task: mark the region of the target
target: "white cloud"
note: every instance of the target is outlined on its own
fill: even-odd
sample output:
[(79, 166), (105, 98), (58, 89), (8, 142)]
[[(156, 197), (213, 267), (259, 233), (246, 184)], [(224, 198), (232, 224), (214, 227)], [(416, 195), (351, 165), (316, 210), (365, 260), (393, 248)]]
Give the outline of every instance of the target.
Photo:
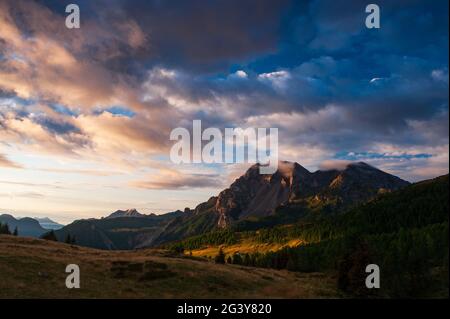
[(231, 74), (235, 77), (241, 78), (244, 79), (248, 78), (248, 74), (244, 71), (243, 70), (239, 70), (237, 71), (233, 74)]
[(380, 77), (375, 77), (371, 79), (370, 82), (371, 83), (375, 83), (384, 79)]
[(345, 169), (351, 163), (353, 163), (351, 161), (343, 160), (325, 160), (327, 161), (323, 161), (319, 166), (320, 170), (338, 170), (340, 171)]
[(288, 82), (291, 78), (292, 77), (290, 72), (286, 70), (279, 70), (281, 71), (276, 71), (268, 73), (263, 73), (258, 75), (258, 79), (263, 82), (266, 83), (270, 83), (275, 89), (280, 90), (284, 90), (288, 87)]
[(436, 69), (431, 72), (431, 77), (436, 81), (447, 83), (448, 83), (449, 79), (449, 77), (448, 70), (444, 69)]

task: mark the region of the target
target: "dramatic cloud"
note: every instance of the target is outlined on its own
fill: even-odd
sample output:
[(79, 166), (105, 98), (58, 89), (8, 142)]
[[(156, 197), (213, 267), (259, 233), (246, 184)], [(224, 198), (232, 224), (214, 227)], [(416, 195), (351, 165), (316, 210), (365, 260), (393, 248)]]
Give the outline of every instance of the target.
[[(68, 29), (64, 26), (65, 6), (73, 1), (40, 0), (36, 1), (4, 0), (0, 2), (0, 167), (12, 183), (19, 168), (24, 180), (46, 178), (59, 183), (75, 178), (81, 186), (90, 177), (104, 190), (103, 201), (110, 199), (112, 187), (126, 189), (129, 202), (169, 189), (189, 192), (185, 197), (193, 198), (188, 189), (202, 189), (195, 198), (212, 196), (213, 189), (224, 186), (241, 173), (248, 165), (217, 165), (205, 171), (205, 166), (173, 167), (168, 160), (171, 130), (177, 127), (190, 128), (194, 119), (201, 119), (203, 127), (278, 127), (279, 133), (280, 159), (297, 161), (311, 170), (337, 168), (350, 161), (364, 161), (412, 181), (429, 178), (448, 172), (449, 127), (448, 122), (448, 1), (398, 0), (377, 2), (382, 12), (381, 29), (368, 29), (364, 26), (366, 1), (293, 0), (273, 1), (163, 1), (153, 0), (127, 1), (123, 0), (77, 1), (81, 10), (81, 29)], [(75, 197), (84, 197), (87, 204), (92, 199), (86, 190), (77, 188)], [(55, 201), (68, 195), (59, 194)]]

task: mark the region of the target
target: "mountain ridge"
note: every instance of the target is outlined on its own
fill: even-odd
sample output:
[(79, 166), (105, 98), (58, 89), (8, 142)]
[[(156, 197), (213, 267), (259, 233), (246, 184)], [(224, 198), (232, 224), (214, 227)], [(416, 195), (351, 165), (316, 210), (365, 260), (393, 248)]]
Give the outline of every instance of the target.
[[(118, 210), (112, 213), (106, 217), (104, 218), (110, 218), (129, 217), (145, 217), (150, 215), (146, 215), (142, 214), (135, 209), (136, 208), (132, 208), (130, 209), (122, 210)], [(154, 215), (153, 213), (152, 215)]]
[(260, 175), (257, 164), (250, 167), (244, 175), (239, 178), (227, 189), (219, 193), (215, 209), (219, 215), (218, 227), (224, 228), (235, 220), (250, 217), (264, 217), (270, 215), (279, 206), (314, 195), (316, 200), (325, 201), (336, 200), (345, 206), (352, 203), (366, 200), (380, 192), (394, 190), (409, 185), (409, 183), (397, 177), (380, 170), (363, 162), (351, 163), (343, 170), (319, 170), (312, 173), (296, 162), (282, 161), (276, 173), (269, 175)]
[(185, 213), (181, 211), (177, 211), (161, 215), (125, 216), (118, 216), (110, 218), (92, 219), (85, 219), (77, 220), (70, 224), (54, 232), (56, 237), (60, 241), (64, 241), (68, 235), (75, 239), (76, 244), (83, 246), (101, 249), (114, 250), (127, 250), (136, 248), (140, 243), (148, 241), (160, 233), (162, 227), (173, 219)]
[(75, 236), (78, 244), (96, 248), (109, 249), (129, 249), (156, 246), (163, 243), (201, 234), (218, 228), (223, 229), (240, 222), (270, 217), (277, 218), (276, 212), (285, 206), (296, 212), (290, 218), (298, 218), (314, 210), (321, 213), (340, 210), (373, 198), (382, 192), (389, 192), (409, 185), (409, 183), (397, 177), (382, 171), (365, 163), (352, 163), (342, 170), (319, 170), (312, 173), (296, 162), (281, 161), (278, 170), (273, 174), (259, 174), (259, 164), (253, 165), (227, 188), (194, 208), (161, 215), (143, 215), (135, 209), (119, 210), (104, 218), (77, 221), (55, 232), (57, 237), (61, 241), (68, 235)]
[(214, 228), (226, 228), (237, 222), (248, 219), (261, 218), (273, 216), (278, 208), (285, 206), (294, 206), (299, 205), (320, 211), (331, 211), (345, 208), (370, 199), (381, 193), (395, 190), (406, 186), (410, 183), (363, 162), (349, 163), (343, 170), (318, 170), (312, 173), (296, 162), (280, 161), (278, 169), (274, 174), (259, 174), (260, 164), (254, 164), (241, 176), (234, 181), (230, 186), (211, 198), (206, 202), (199, 204), (191, 215), (186, 215), (173, 220), (165, 226), (164, 231), (149, 245), (158, 245), (168, 241), (196, 235)]

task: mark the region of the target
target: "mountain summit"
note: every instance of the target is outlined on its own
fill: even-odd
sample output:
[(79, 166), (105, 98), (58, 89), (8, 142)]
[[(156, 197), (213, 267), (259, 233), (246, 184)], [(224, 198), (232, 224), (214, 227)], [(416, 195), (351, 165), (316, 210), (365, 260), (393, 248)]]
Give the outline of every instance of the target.
[(145, 217), (146, 215), (140, 213), (135, 209), (129, 209), (127, 210), (118, 210), (112, 213), (108, 216), (105, 218), (111, 218), (128, 217)]
[(268, 215), (277, 207), (281, 204), (288, 202), (293, 193), (298, 192), (303, 180), (307, 179), (311, 173), (299, 164), (284, 161), (279, 163), (278, 170), (273, 174), (263, 175), (259, 173), (259, 164), (256, 164), (249, 168), (245, 174), (240, 177), (226, 189), (221, 192), (218, 196), (215, 205), (215, 210), (219, 215), (218, 226), (223, 227), (229, 224), (231, 220), (235, 220), (253, 216), (259, 217)]

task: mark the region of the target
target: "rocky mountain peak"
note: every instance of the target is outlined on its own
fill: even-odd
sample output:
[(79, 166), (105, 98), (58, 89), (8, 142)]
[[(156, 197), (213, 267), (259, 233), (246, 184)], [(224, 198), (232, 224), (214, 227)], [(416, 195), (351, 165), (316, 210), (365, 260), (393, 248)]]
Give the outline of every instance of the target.
[(259, 174), (260, 164), (253, 165), (240, 177), (226, 189), (218, 195), (214, 208), (219, 217), (218, 225), (223, 228), (233, 221), (250, 217), (262, 217), (272, 214), (278, 206), (287, 204), (292, 201), (305, 199), (312, 197), (318, 202), (334, 202), (345, 205), (354, 203), (369, 199), (382, 191), (391, 191), (405, 186), (409, 183), (395, 176), (391, 175), (363, 162), (350, 163), (342, 170), (315, 171), (313, 174), (296, 162), (280, 161), (278, 169), (274, 174), (266, 175)]
[(146, 215), (139, 213), (136, 209), (132, 208), (133, 209), (122, 210), (118, 210), (114, 212), (105, 218), (109, 218), (128, 217), (145, 217)]
[(308, 178), (311, 173), (299, 164), (295, 162), (279, 161), (278, 170), (273, 174), (260, 174), (259, 170), (260, 164), (255, 164), (248, 169), (245, 174), (240, 177), (226, 189), (219, 194), (216, 202), (215, 209), (219, 216), (219, 226), (224, 227), (233, 220), (249, 216), (263, 216), (271, 214), (275, 208), (284, 203), (288, 202), (291, 194), (296, 192), (296, 188), (300, 185), (300, 180), (304, 178)]

